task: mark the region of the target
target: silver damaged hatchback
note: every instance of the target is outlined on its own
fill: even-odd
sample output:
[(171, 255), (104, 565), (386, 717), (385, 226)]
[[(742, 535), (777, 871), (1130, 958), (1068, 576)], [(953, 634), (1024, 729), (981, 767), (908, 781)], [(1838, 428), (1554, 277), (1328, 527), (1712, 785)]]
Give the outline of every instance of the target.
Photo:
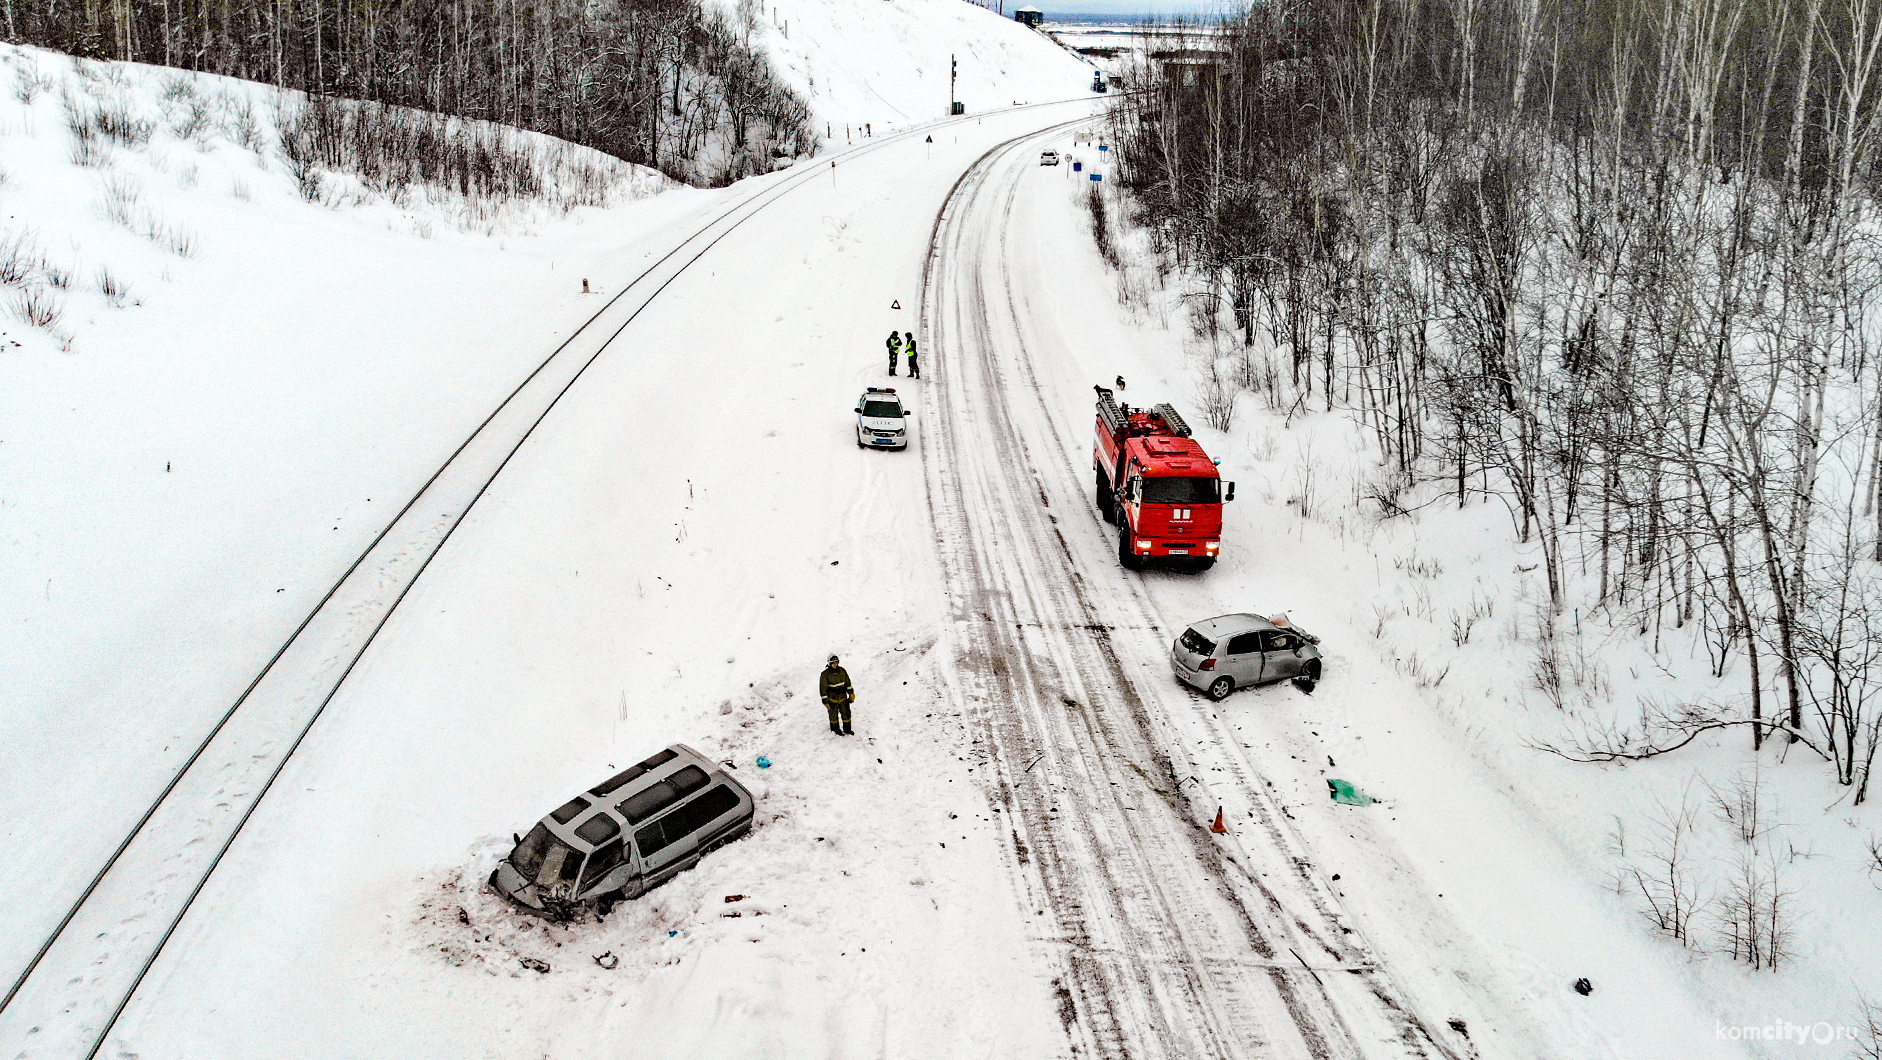
[(1225, 698), (1237, 688), (1297, 678), (1308, 686), (1319, 679), (1323, 668), (1318, 638), (1290, 623), (1284, 615), (1271, 618), (1245, 613), (1220, 616), (1194, 623), (1185, 630), (1172, 646), (1171, 661), (1175, 677), (1218, 701)]

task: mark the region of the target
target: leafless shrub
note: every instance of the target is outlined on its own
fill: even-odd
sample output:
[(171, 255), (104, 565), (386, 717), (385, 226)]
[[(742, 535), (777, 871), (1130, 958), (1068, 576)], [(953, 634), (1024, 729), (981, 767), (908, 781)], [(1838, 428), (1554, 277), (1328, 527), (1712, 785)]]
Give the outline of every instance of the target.
[(69, 289), (72, 278), (71, 271), (48, 263), (42, 272), (47, 285), (56, 290), (63, 291)]
[(1421, 558), (1415, 553), (1395, 557), (1393, 562), (1396, 569), (1423, 579), (1435, 579), (1443, 575), (1443, 565), (1435, 558)]
[(100, 267), (97, 274), (96, 285), (100, 293), (114, 306), (122, 306), (128, 295), (129, 290), (126, 284), (106, 267)]
[(128, 147), (141, 147), (148, 143), (154, 131), (154, 124), (134, 116), (125, 100), (114, 100), (100, 105), (92, 115), (91, 122), (96, 133), (113, 142)]
[(1473, 629), (1481, 616), (1466, 612), (1461, 612), (1452, 608), (1449, 613), (1450, 619), (1451, 638), (1455, 646), (1460, 648), (1468, 643)]
[(1643, 913), (1656, 930), (1686, 946), (1696, 945), (1691, 929), (1693, 920), (1708, 904), (1693, 871), (1696, 819), (1690, 788), (1682, 790), (1679, 806), (1670, 808), (1662, 802), (1648, 819), (1647, 846), (1638, 864), (1627, 867), (1623, 874), (1644, 903)]
[(12, 308), (16, 317), (26, 324), (51, 331), (62, 315), (62, 306), (58, 298), (47, 288), (35, 287), (16, 291), (12, 301)]
[(224, 135), (233, 142), (254, 153), (265, 162), (267, 143), (255, 114), (252, 103), (246, 95), (225, 93), (222, 97), (223, 125)]
[(99, 210), (104, 218), (125, 228), (134, 230), (138, 228), (141, 215), (141, 188), (135, 179), (125, 174), (113, 174), (100, 181)]
[(1222, 374), (1215, 362), (1211, 359), (1207, 376), (1199, 382), (1196, 393), (1196, 399), (1209, 426), (1223, 432), (1229, 429), (1234, 420), (1237, 391)]
[(1394, 609), (1388, 605), (1375, 602), (1371, 604), (1375, 619), (1375, 623), (1372, 632), (1375, 639), (1382, 639), (1385, 627), (1389, 619), (1394, 617)]
[(239, 178), (231, 178), (230, 193), (233, 198), (242, 201), (250, 201), (252, 193), (248, 184)]
[(139, 232), (154, 244), (182, 258), (189, 259), (196, 256), (200, 248), (195, 234), (183, 228), (166, 224), (154, 216), (149, 216)]
[(53, 82), (39, 74), (37, 63), (29, 58), (24, 58), (14, 69), (14, 95), (22, 104), (31, 105), (39, 94), (50, 90), (53, 86)]
[(1416, 652), (1410, 652), (1394, 659), (1394, 668), (1400, 675), (1411, 678), (1421, 688), (1436, 689), (1448, 675), (1451, 664), (1447, 663), (1441, 668), (1436, 668), (1429, 661), (1421, 659)]
[(9, 286), (24, 286), (48, 265), (36, 238), (26, 231), (14, 231), (0, 236), (0, 283)]
[(1413, 484), (1411, 475), (1407, 469), (1396, 465), (1388, 465), (1375, 474), (1355, 478), (1353, 502), (1356, 508), (1368, 500), (1377, 507), (1380, 517), (1386, 519), (1406, 515), (1407, 511), (1400, 499)]
[(186, 164), (178, 174), (177, 181), (179, 186), (186, 189), (195, 187), (200, 179), (199, 169), (193, 164)]
[(1251, 458), (1260, 461), (1271, 461), (1277, 456), (1280, 442), (1279, 432), (1270, 428), (1262, 432), (1253, 439), (1249, 451)]
[(1111, 236), (1107, 206), (1100, 184), (1091, 183), (1086, 196), (1086, 204), (1096, 245), (1101, 258), (1112, 268), (1118, 268), (1120, 264), (1118, 252)]
[(1760, 770), (1755, 760), (1749, 771), (1738, 773), (1723, 789), (1711, 788), (1716, 817), (1733, 830), (1742, 843), (1749, 845), (1758, 843), (1772, 827), (1768, 819), (1769, 811)]
[(1789, 948), (1794, 928), (1794, 918), (1789, 901), (1796, 893), (1786, 888), (1781, 864), (1771, 850), (1746, 848), (1734, 859), (1714, 916), (1721, 947), (1730, 949), (1733, 959), (1743, 961), (1755, 969), (1775, 970), (1792, 956)]

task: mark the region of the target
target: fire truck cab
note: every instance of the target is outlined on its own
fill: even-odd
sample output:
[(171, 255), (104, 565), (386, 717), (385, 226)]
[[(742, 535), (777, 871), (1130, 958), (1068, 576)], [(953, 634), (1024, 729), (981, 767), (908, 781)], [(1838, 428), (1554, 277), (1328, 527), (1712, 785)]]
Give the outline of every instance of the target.
[(1133, 571), (1153, 562), (1202, 571), (1212, 567), (1219, 555), (1222, 524), (1222, 504), (1233, 500), (1235, 484), (1222, 482), (1214, 462), (1191, 436), (1191, 429), (1174, 408), (1165, 403), (1146, 409), (1117, 404), (1110, 389), (1098, 386), (1094, 455), (1097, 505), (1105, 519), (1119, 526), (1119, 563)]

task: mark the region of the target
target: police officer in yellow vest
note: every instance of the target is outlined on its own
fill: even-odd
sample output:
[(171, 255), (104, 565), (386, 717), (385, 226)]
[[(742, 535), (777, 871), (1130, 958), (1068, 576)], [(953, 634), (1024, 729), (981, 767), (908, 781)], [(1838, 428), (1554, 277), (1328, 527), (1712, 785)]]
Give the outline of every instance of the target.
[(854, 699), (854, 690), (846, 670), (840, 666), (838, 657), (833, 654), (829, 659), (827, 667), (822, 671), (819, 682), (821, 697), (827, 709), (831, 732), (842, 735), (854, 735), (851, 725), (851, 705)]

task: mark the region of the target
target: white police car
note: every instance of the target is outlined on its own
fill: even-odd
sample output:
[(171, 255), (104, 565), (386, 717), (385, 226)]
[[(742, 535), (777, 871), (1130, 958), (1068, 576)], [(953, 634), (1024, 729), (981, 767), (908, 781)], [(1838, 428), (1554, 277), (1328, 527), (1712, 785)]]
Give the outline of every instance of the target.
[(869, 387), (861, 396), (854, 410), (857, 414), (856, 435), (858, 448), (906, 449), (908, 444), (908, 419), (910, 415), (893, 388), (881, 388)]

